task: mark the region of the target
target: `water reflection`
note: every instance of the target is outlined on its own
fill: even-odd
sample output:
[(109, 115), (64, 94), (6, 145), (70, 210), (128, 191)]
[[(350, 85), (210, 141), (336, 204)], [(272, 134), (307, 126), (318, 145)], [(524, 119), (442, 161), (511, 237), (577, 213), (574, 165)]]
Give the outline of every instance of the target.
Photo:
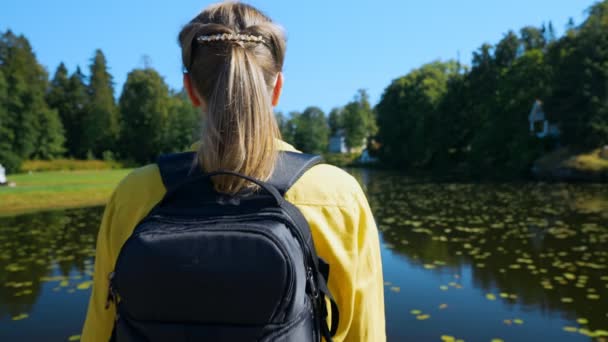
[[(73, 317), (71, 310), (83, 314), (86, 304), (83, 300), (88, 294), (93, 267), (94, 245), (102, 208), (55, 211), (0, 218), (0, 340), (14, 340), (9, 338), (19, 336), (20, 340), (41, 340), (33, 337), (40, 325), (32, 326), (28, 317), (39, 311), (49, 315), (44, 321), (50, 322), (50, 316), (62, 317), (65, 313)], [(62, 335), (57, 336), (42, 332), (46, 340), (65, 340), (69, 334), (78, 332), (82, 321), (78, 319), (70, 322), (62, 322), (51, 331), (63, 331)], [(57, 298), (66, 294), (72, 294), (79, 290), (84, 293), (77, 296), (68, 296), (60, 302), (51, 300), (57, 307), (37, 307), (37, 303), (45, 300), (44, 296)]]
[[(608, 187), (604, 185), (492, 184), (425, 184), (415, 183), (387, 174), (370, 178), (356, 172), (352, 172), (365, 187), (387, 248), (402, 257), (401, 272), (411, 272), (410, 268), (416, 268), (428, 274), (454, 274), (458, 279), (466, 269), (470, 272), (470, 282), (478, 291), (477, 295), (481, 300), (472, 305), (490, 305), (490, 302), (502, 302), (504, 306), (489, 313), (497, 316), (513, 307), (540, 314), (559, 314), (568, 322), (560, 339), (576, 338), (565, 330), (573, 330), (582, 336), (608, 336), (608, 237)], [(457, 282), (445, 280), (445, 284), (437, 283), (438, 291), (451, 289)], [(407, 285), (399, 287), (399, 292), (407, 291), (414, 279), (409, 279)], [(385, 256), (385, 274), (393, 274)], [(512, 320), (504, 319), (505, 325), (513, 324)], [(481, 313), (486, 308), (475, 308)], [(397, 328), (389, 326), (389, 332)], [(387, 301), (387, 308), (393, 304)], [(564, 327), (558, 326), (556, 332)]]
[[(460, 338), (470, 341), (487, 341), (498, 338), (508, 341), (549, 340), (584, 341), (593, 336), (601, 342), (608, 325), (608, 185), (488, 184), (436, 184), (414, 181), (389, 173), (366, 170), (350, 170), (366, 190), (381, 232), (388, 336), (390, 341), (440, 341), (442, 336)], [(0, 219), (0, 341), (60, 341), (78, 333), (83, 321), (91, 284), (95, 239), (102, 207), (32, 214)]]

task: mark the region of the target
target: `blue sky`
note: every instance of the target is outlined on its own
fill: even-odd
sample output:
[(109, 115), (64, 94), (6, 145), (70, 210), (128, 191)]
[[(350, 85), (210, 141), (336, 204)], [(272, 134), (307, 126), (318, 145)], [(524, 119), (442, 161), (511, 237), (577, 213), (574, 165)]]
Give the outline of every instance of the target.
[[(359, 88), (367, 89), (374, 104), (379, 100), (384, 89), (392, 80), (425, 63), (438, 59), (460, 58), (463, 63), (469, 63), (473, 51), (486, 42), (495, 43), (509, 30), (552, 21), (558, 33), (562, 33), (569, 17), (573, 17), (578, 25), (583, 19), (585, 10), (593, 4), (594, 0), (378, 0), (371, 1), (351, 0), (310, 0), (306, 1), (252, 0), (251, 4), (261, 9), (287, 29), (288, 49), (284, 73), (286, 81), (282, 100), (277, 109), (286, 112), (316, 105), (326, 111), (349, 102)], [(119, 95), (128, 72), (143, 65), (143, 56), (148, 55), (153, 67), (158, 70), (172, 89), (181, 89), (180, 51), (175, 39), (181, 27), (212, 1), (109, 0), (103, 1), (77, 0), (7, 0), (0, 3), (0, 30), (11, 29), (26, 36), (32, 44), (39, 60), (52, 75), (60, 62), (65, 62), (71, 73), (79, 65), (87, 74), (89, 61), (96, 48), (101, 48), (106, 55)]]

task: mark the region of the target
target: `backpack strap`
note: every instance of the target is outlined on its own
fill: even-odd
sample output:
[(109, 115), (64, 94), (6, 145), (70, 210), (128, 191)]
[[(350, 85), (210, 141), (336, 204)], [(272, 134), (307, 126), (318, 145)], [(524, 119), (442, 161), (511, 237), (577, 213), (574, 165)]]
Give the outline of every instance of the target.
[[(308, 279), (307, 290), (312, 296), (313, 308), (318, 314), (318, 324), (320, 331), (326, 342), (332, 342), (338, 328), (339, 322), (339, 310), (336, 302), (328, 287), (329, 275), (329, 264), (319, 257), (316, 251), (312, 237), (312, 233), (306, 219), (297, 207), (284, 199), (281, 204), (281, 207), (295, 223), (295, 227), (301, 235), (306, 245), (302, 247), (309, 250), (310, 254), (310, 259), (306, 261), (310, 273)], [(331, 322), (328, 327), (327, 320), (328, 312), (326, 299), (328, 299), (331, 307)]]
[(185, 152), (183, 153), (177, 153), (161, 155), (158, 159), (157, 163), (163, 183), (168, 192), (172, 191), (195, 170), (194, 166), (195, 164), (196, 152)]
[[(283, 196), (305, 172), (322, 161), (321, 156), (292, 152), (285, 151), (279, 153), (278, 159), (273, 173), (270, 179), (267, 183), (274, 186)], [(195, 170), (194, 166), (196, 156), (196, 152), (185, 152), (183, 153), (178, 153), (161, 155), (157, 161), (163, 183), (168, 191), (171, 191)]]
[(291, 188), (304, 173), (314, 166), (322, 162), (321, 156), (294, 152), (284, 151), (279, 154), (275, 169), (268, 183), (272, 185), (283, 195)]

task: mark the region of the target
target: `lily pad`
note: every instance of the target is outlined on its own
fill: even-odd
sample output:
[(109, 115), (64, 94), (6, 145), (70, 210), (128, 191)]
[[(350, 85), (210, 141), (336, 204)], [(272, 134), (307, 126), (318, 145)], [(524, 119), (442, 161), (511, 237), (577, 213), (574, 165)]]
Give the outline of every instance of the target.
[(13, 316), (12, 319), (13, 321), (17, 321), (25, 319), (29, 317), (29, 315), (25, 313), (23, 313), (16, 316)]
[(77, 285), (77, 289), (80, 290), (86, 290), (90, 288), (93, 283), (93, 281), (86, 281)]

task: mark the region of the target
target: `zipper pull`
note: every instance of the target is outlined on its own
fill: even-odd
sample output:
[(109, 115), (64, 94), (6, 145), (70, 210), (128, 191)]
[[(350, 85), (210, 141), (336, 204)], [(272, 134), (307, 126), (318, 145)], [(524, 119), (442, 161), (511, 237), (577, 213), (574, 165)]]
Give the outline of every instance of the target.
[(307, 267), (307, 278), (309, 287), (312, 295), (315, 300), (319, 297), (319, 294), (317, 286), (315, 279), (313, 275), (313, 271), (311, 267)]
[(105, 307), (106, 311), (110, 307), (111, 303), (115, 303), (116, 299), (115, 290), (114, 292), (113, 284), (114, 272), (110, 272), (109, 277), (108, 275), (109, 283), (108, 294)]

